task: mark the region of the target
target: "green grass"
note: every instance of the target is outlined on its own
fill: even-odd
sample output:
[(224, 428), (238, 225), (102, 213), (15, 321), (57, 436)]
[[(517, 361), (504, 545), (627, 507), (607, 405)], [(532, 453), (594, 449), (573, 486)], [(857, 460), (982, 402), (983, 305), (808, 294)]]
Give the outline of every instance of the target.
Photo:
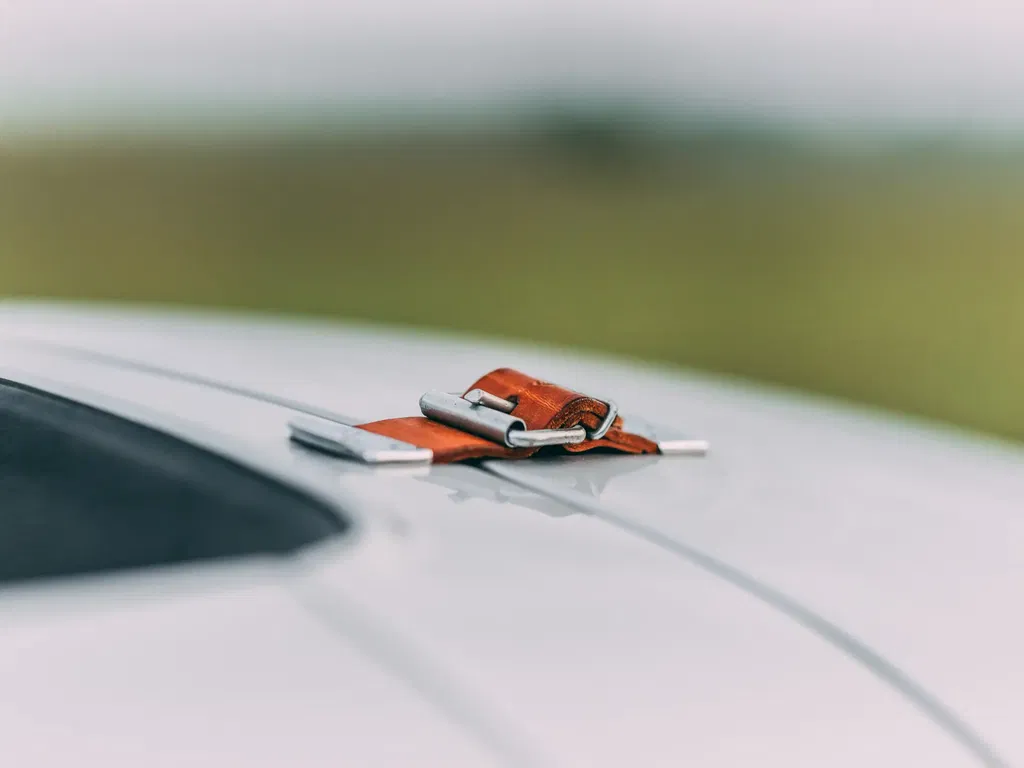
[(0, 150), (0, 295), (140, 300), (281, 310), (406, 323), (578, 345), (768, 380), (941, 419), (1024, 440), (1024, 160), (1014, 156), (897, 152), (853, 155), (801, 152), (781, 145), (693, 141), (661, 146), (494, 141), (249, 143), (238, 145), (23, 145)]

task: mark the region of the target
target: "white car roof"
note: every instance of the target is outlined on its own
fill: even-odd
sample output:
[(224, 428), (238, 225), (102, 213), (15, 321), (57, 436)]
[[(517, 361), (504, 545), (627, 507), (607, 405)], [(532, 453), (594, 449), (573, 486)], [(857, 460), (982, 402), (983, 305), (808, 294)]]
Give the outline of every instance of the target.
[[(1024, 735), (1017, 726), (1024, 707), (1024, 624), (1013, 610), (1022, 580), (1024, 453), (1012, 446), (729, 382), (622, 361), (405, 331), (229, 315), (34, 304), (0, 306), (0, 376), (81, 400), (222, 452), (319, 496), (354, 522), (352, 535), (283, 560), (254, 559), (3, 590), (5, 679), (26, 692), (26, 709), (7, 707), (20, 728), (5, 749), (23, 764), (44, 763), (74, 743), (99, 760), (194, 756), (215, 764), (277, 764), (295, 742), (294, 764), (423, 764), (746, 765), (769, 758), (786, 765), (930, 764), (959, 765), (1024, 762)], [(298, 410), (333, 413), (351, 422), (415, 414), (418, 396), (427, 389), (461, 389), (489, 369), (506, 364), (615, 401), (623, 409), (712, 441), (708, 458), (591, 456), (413, 469), (372, 469), (290, 445), (286, 425)], [(122, 727), (137, 735), (114, 744)]]

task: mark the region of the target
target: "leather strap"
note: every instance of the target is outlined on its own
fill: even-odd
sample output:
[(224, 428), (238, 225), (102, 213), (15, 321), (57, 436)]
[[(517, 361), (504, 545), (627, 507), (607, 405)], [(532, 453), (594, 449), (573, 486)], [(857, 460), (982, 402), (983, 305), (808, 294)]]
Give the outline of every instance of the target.
[[(478, 388), (517, 404), (511, 414), (522, 419), (530, 430), (571, 428), (580, 425), (594, 431), (608, 415), (607, 403), (547, 382), (541, 381), (513, 369), (503, 368), (490, 372), (471, 385), (465, 392)], [(447, 463), (480, 458), (527, 458), (543, 448), (511, 448), (424, 417), (408, 417), (377, 421), (358, 426), (363, 430), (433, 450), (435, 463)], [(630, 454), (658, 453), (658, 444), (644, 437), (624, 431), (621, 418), (616, 418), (606, 435), (600, 440), (588, 440), (580, 444), (559, 446), (553, 449), (576, 453), (602, 448)]]

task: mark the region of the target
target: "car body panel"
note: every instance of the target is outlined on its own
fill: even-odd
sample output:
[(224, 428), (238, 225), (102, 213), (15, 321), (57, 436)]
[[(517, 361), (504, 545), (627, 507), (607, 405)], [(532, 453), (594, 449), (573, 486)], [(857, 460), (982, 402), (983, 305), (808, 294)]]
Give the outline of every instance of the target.
[[(980, 724), (982, 734), (1015, 761), (1024, 761), (1024, 735), (1020, 727), (1024, 701), (1024, 620), (1017, 609), (1024, 585), (1024, 463), (1008, 451), (977, 445), (952, 445), (925, 434), (860, 432), (856, 423), (810, 435), (804, 423), (770, 428), (773, 450), (761, 451), (724, 435), (717, 441), (716, 470), (651, 462), (612, 477), (603, 469), (604, 457), (588, 462), (566, 459), (515, 468), (517, 472), (590, 490), (592, 498), (630, 521), (725, 562), (792, 599), (869, 646), (937, 698), (950, 704), (964, 721)], [(816, 449), (801, 462), (793, 461), (811, 445)], [(757, 464), (759, 472), (742, 471)]]
[(503, 761), (431, 700), (422, 697), (387, 667), (376, 662), (349, 633), (329, 624), (294, 597), (279, 563), (255, 558), (202, 568), (168, 568), (141, 575), (92, 578), (4, 591), (0, 599), (0, 719), (4, 736), (0, 749), (4, 765), (153, 766), (337, 766), (340, 755), (358, 765), (401, 766), (416, 762), (461, 766), (498, 765)]
[(423, 531), (407, 570), (354, 579), (348, 563), (324, 565), (317, 583), (385, 613), (398, 634), (412, 639), (477, 692), (492, 692), (495, 707), (545, 753), (572, 765), (750, 765), (769, 755), (781, 764), (854, 766), (869, 763), (969, 763), (969, 757), (899, 694), (765, 604), (698, 569), (582, 514), (543, 511), (499, 486), (505, 503), (498, 503), (464, 481), (475, 469), (441, 466), (420, 477), (411, 474), (392, 478), (383, 491), (379, 479), (368, 475), (349, 478), (345, 490), (373, 505), (387, 500), (416, 510), (409, 516)]
[[(479, 341), (329, 324), (222, 316), (14, 305), (0, 309), (4, 367), (79, 393), (82, 398), (233, 455), (331, 498), (355, 519), (359, 544), (325, 557), (312, 552), (302, 584), (365, 611), (374, 626), (421, 652), (434, 680), (447, 679), (452, 691), (426, 684), (428, 696), (487, 703), (495, 722), (464, 724), (476, 735), (501, 731), (513, 746), (492, 743), (493, 752), (588, 765), (687, 760), (707, 765), (742, 765), (769, 753), (785, 764), (961, 764), (1024, 760), (1024, 744), (1012, 725), (1021, 709), (1020, 623), (1011, 608), (1022, 573), (1012, 557), (1021, 531), (1024, 455), (1014, 448), (768, 391), (652, 367)], [(516, 470), (724, 561), (847, 632), (899, 668), (950, 715), (946, 723), (862, 663), (752, 593), (579, 509), (585, 508), (463, 466), (378, 471), (288, 445), (286, 425), (294, 406), (346, 415), (347, 421), (413, 414), (425, 389), (460, 389), (489, 368), (512, 365), (595, 395), (615, 398), (622, 409), (712, 441), (708, 459), (596, 456), (515, 463)]]

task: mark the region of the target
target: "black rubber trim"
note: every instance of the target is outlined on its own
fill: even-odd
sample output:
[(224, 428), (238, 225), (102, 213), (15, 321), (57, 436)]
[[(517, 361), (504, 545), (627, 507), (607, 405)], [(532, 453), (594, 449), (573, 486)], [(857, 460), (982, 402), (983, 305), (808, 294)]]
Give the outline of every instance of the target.
[(323, 539), (344, 534), (350, 524), (328, 505), (237, 463), (172, 436), (106, 412), (16, 382), (0, 379), (0, 584), (45, 577), (58, 577), (255, 554), (286, 554)]

